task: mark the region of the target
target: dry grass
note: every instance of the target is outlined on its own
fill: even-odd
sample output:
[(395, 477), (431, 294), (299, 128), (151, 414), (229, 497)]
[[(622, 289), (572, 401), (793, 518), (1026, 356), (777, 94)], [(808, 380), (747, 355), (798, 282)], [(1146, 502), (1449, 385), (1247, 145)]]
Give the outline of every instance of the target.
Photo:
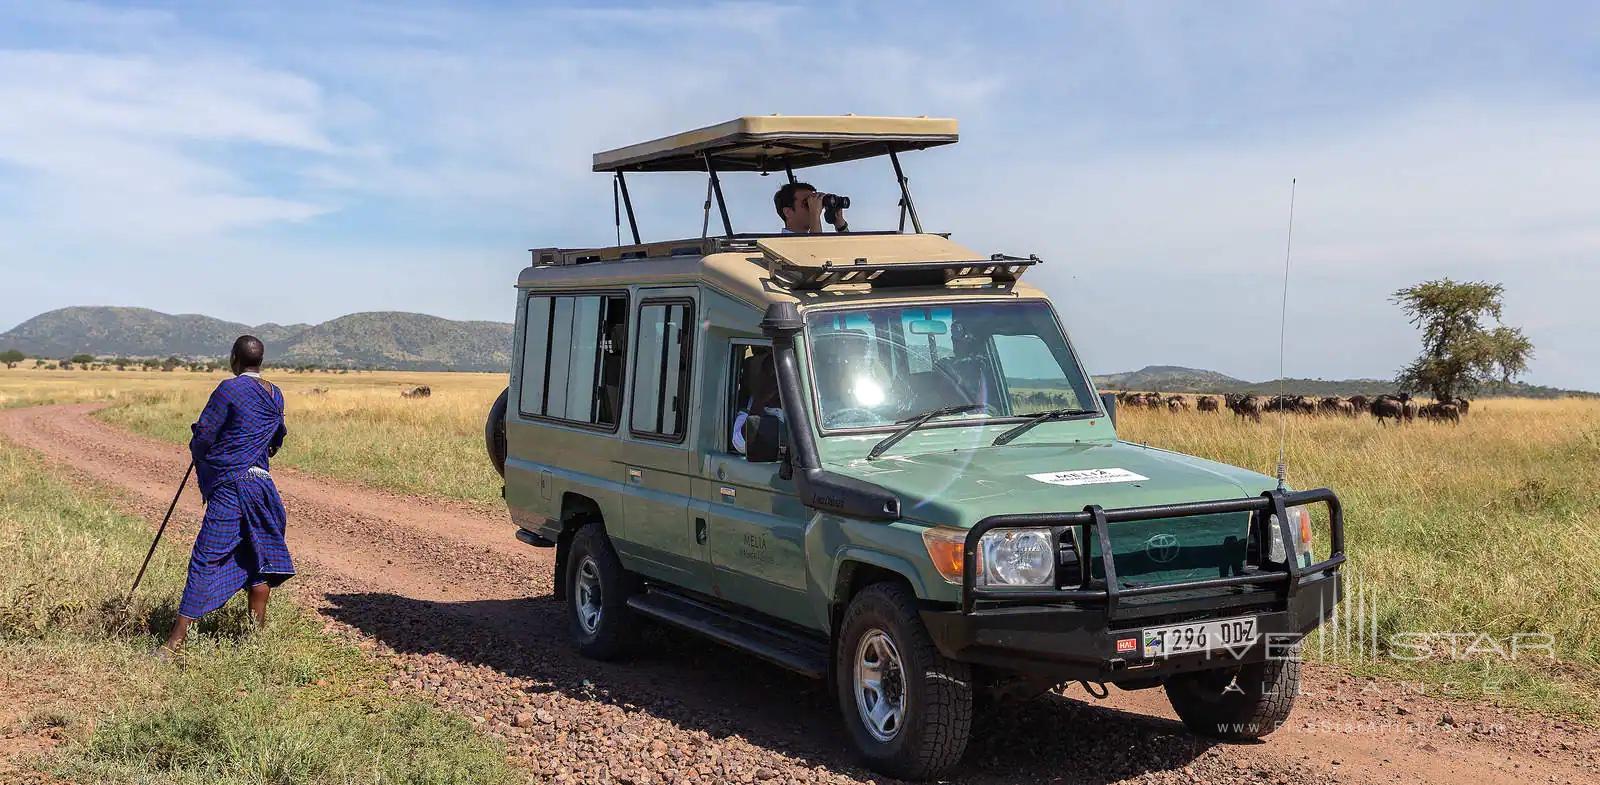
[[(485, 374), (379, 372), (301, 374), (269, 371), (265, 376), (284, 389), (290, 436), (275, 463), (399, 492), (490, 503), (499, 501), (500, 481), (485, 457), (482, 432), (487, 409), (506, 384), (505, 375)], [(25, 370), (0, 370), (0, 407), (76, 401), (109, 401), (116, 404), (101, 415), (108, 421), (140, 433), (171, 441), (184, 441), (189, 437), (188, 427), (223, 374), (104, 371), (100, 372)], [(431, 386), (432, 396), (418, 399), (401, 398), (400, 392), (419, 385)]]
[[(1320, 656), (1353, 666), (1453, 682), (1468, 695), (1500, 691), (1513, 701), (1600, 718), (1600, 401), (1495, 399), (1477, 402), (1459, 426), (1421, 422), (1405, 427), (1381, 427), (1370, 418), (1289, 417), (1287, 448), (1290, 484), (1297, 487), (1331, 486), (1345, 501), (1353, 587), (1370, 603), (1362, 618), (1376, 631), (1356, 641), (1312, 641)], [(343, 375), (270, 374), (288, 393), (290, 440), (277, 460), (302, 469), (403, 492), (499, 504), (499, 481), (482, 453), (482, 417), (506, 378), (485, 374), (363, 373)], [(198, 374), (50, 372), (0, 371), (0, 406), (40, 400), (104, 399), (116, 402), (103, 416), (114, 423), (178, 442), (218, 378)], [(1123, 408), (1119, 430), (1123, 437), (1272, 474), (1277, 458), (1279, 421), (1270, 413), (1260, 425), (1239, 421), (1231, 415)], [(1439, 656), (1422, 665), (1396, 664), (1388, 642), (1406, 632), (1483, 633), (1502, 643), (1513, 633), (1543, 632), (1555, 636), (1559, 661), (1523, 657), (1514, 663), (1480, 655), (1458, 663)], [(431, 385), (432, 398), (403, 400), (399, 391), (415, 384)]]
[[(1553, 635), (1559, 663), (1536, 655), (1510, 662), (1489, 653), (1454, 662), (1437, 638), (1427, 670), (1469, 694), (1507, 692), (1533, 703), (1593, 717), (1600, 708), (1600, 400), (1479, 400), (1459, 425), (1420, 422), (1404, 427), (1381, 427), (1371, 418), (1288, 417), (1286, 442), (1290, 485), (1302, 488), (1324, 486), (1336, 489), (1345, 505), (1352, 594), (1364, 593), (1366, 635), (1314, 641), (1322, 656), (1361, 666), (1383, 663), (1399, 673), (1419, 672), (1417, 667), (1397, 663), (1394, 656), (1415, 651), (1390, 644), (1413, 632), (1485, 634), (1490, 638), (1474, 640), (1480, 648), (1527, 632)], [(1230, 415), (1123, 408), (1119, 430), (1124, 438), (1214, 459), (1273, 474), (1283, 420), (1270, 413), (1257, 425)]]

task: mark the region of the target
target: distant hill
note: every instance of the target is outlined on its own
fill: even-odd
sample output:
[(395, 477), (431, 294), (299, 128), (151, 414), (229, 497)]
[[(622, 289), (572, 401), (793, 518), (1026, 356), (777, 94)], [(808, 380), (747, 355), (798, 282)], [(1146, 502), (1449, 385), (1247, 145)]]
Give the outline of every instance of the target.
[(1231, 391), (1250, 383), (1215, 371), (1163, 365), (1159, 366), (1148, 366), (1139, 370), (1094, 377), (1097, 386), (1120, 390), (1164, 391), (1209, 391), (1225, 389)]
[(509, 366), (512, 325), (507, 323), (451, 320), (409, 312), (373, 312), (352, 314), (316, 325), (267, 323), (253, 326), (195, 314), (172, 315), (144, 308), (83, 306), (53, 310), (28, 320), (0, 336), (0, 350), (17, 349), (31, 356), (62, 358), (80, 354), (137, 358), (176, 356), (183, 359), (212, 360), (223, 356), (238, 334), (254, 334), (268, 344), (268, 362), (280, 366), (311, 365), (374, 369), (419, 370), (505, 371)]
[(508, 370), (512, 336), (512, 324), (482, 321), (456, 321), (409, 312), (366, 312), (347, 315), (306, 329), (288, 341), (278, 359), (278, 363), (289, 366), (311, 363), (327, 366), (416, 370), (475, 370), (504, 371)]
[[(1244, 381), (1218, 372), (1177, 366), (1148, 366), (1137, 371), (1093, 376), (1095, 384), (1102, 389), (1168, 392), (1277, 394), (1280, 388), (1278, 379), (1256, 382)], [(1287, 393), (1314, 396), (1328, 396), (1373, 395), (1398, 392), (1392, 380), (1374, 379), (1324, 380), (1291, 378), (1283, 381), (1281, 386)], [(1554, 398), (1570, 396), (1595, 397), (1596, 393), (1520, 383), (1507, 384), (1496, 383), (1487, 386), (1478, 393), (1478, 397), (1511, 396), (1538, 398)]]

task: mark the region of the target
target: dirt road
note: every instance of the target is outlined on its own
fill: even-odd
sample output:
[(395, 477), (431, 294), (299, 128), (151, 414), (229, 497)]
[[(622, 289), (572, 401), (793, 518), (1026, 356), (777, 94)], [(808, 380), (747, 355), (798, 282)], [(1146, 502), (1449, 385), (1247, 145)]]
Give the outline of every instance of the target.
[[(693, 637), (664, 630), (652, 631), (638, 658), (621, 665), (581, 660), (567, 644), (561, 605), (550, 598), (552, 553), (518, 543), (504, 513), (374, 491), (281, 469), (273, 472), (288, 507), (290, 544), (304, 574), (291, 584), (340, 632), (394, 665), (393, 689), (423, 692), (502, 739), (539, 780), (566, 782), (856, 782), (874, 780), (849, 755), (835, 712), (819, 685)], [(1403, 684), (1352, 678), (1335, 669), (1310, 667), (1292, 724), (1258, 745), (1219, 745), (1185, 734), (1158, 691), (1119, 693), (1097, 702), (1076, 688), (981, 719), (969, 753), (951, 780), (970, 783), (1259, 782), (1600, 783), (1600, 733), (1582, 726), (1417, 694)], [(90, 417), (95, 405), (0, 410), (0, 434), (47, 455), (75, 475), (123, 490), (129, 508), (157, 522), (188, 459), (183, 448), (127, 434)], [(181, 505), (167, 547), (187, 549), (202, 510), (192, 491)]]

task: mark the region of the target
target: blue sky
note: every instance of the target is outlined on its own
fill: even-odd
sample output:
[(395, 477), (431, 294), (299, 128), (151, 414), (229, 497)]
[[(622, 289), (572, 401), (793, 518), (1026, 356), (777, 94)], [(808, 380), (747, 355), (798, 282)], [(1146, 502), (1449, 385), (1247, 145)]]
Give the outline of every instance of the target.
[[(512, 319), (512, 284), (530, 246), (602, 244), (612, 237), (609, 181), (587, 171), (592, 152), (752, 113), (933, 114), (961, 119), (962, 144), (905, 157), (925, 224), (981, 250), (1041, 254), (1048, 264), (1029, 274), (1052, 295), (1091, 371), (1108, 373), (1160, 362), (1208, 367), (1255, 380), (1277, 375), (1277, 311), (1290, 178), (1299, 180), (1287, 372), (1309, 377), (1389, 376), (1416, 351), (1416, 334), (1386, 297), (1393, 289), (1439, 275), (1504, 282), (1508, 322), (1525, 327), (1538, 348), (1529, 381), (1600, 390), (1600, 5), (1576, 3), (1312, 3), (517, 5), (451, 3), (106, 5), (0, 1), (0, 188), (1, 330), (46, 309), (75, 304), (137, 305), (252, 322), (318, 321), (357, 310), (408, 309), (455, 318)], [(704, 183), (690, 176), (632, 179), (643, 233), (658, 238), (695, 235)], [(895, 205), (884, 161), (807, 172), (807, 180), (856, 197), (855, 227), (888, 224)], [(745, 176), (728, 181), (735, 228), (774, 229), (769, 179)]]

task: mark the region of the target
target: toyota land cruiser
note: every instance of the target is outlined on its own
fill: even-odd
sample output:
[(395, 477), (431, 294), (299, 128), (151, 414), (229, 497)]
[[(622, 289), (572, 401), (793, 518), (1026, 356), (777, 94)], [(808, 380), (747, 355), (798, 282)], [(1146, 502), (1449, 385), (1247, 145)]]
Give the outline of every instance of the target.
[[(1344, 549), (1340, 503), (1330, 490), (1290, 491), (1260, 473), (1117, 439), (1114, 399), (1096, 392), (1045, 293), (1021, 280), (1039, 258), (976, 253), (921, 226), (899, 155), (957, 141), (955, 120), (921, 118), (763, 116), (747, 118), (595, 155), (594, 170), (612, 174), (634, 242), (609, 248), (536, 248), (517, 282), (515, 346), (509, 386), (490, 414), (485, 435), (521, 540), (555, 550), (556, 584), (578, 651), (597, 660), (624, 656), (643, 620), (681, 627), (832, 684), (849, 736), (870, 766), (897, 777), (931, 777), (958, 761), (973, 731), (974, 702), (1036, 694), (1064, 682), (1165, 690), (1178, 716), (1195, 732), (1230, 739), (1260, 737), (1284, 721), (1295, 698), (1298, 640), (1329, 616), (1338, 598)], [(900, 193), (898, 231), (827, 234), (738, 234), (732, 230), (718, 174), (731, 172), (775, 173), (878, 156), (889, 157)], [(657, 171), (704, 171), (709, 182), (701, 238), (641, 243), (624, 174)], [(1313, 530), (1325, 527), (1324, 559), (1313, 557)], [(712, 194), (724, 232), (710, 236)]]

